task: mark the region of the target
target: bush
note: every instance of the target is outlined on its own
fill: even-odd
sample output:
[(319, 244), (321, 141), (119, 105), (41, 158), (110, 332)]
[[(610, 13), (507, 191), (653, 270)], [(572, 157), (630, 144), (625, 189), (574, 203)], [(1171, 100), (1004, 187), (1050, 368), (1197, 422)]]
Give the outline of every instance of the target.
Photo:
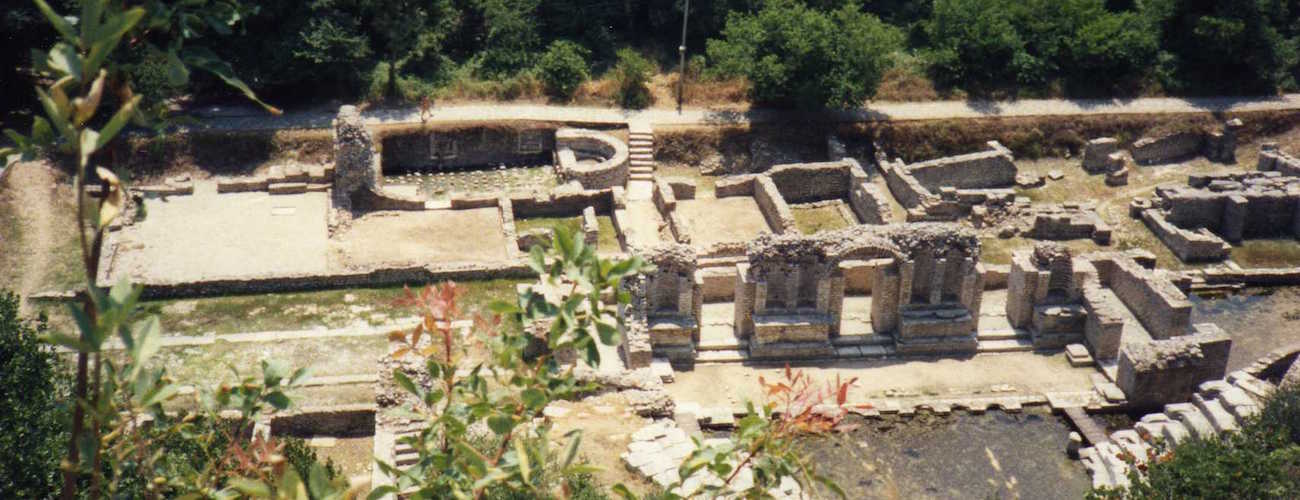
[(651, 76), (655, 70), (654, 65), (644, 57), (632, 49), (624, 48), (617, 52), (617, 63), (614, 69), (614, 78), (617, 84), (616, 99), (623, 107), (630, 109), (644, 109), (653, 103), (653, 97), (648, 86)]
[(572, 42), (561, 40), (552, 43), (537, 63), (537, 73), (543, 83), (547, 93), (553, 97), (564, 100), (570, 100), (581, 84), (589, 78), (586, 59), (590, 56), (588, 50)]
[(752, 83), (751, 96), (756, 102), (812, 108), (847, 108), (859, 106), (876, 91), (888, 63), (889, 54), (901, 47), (902, 35), (898, 30), (885, 24), (873, 15), (863, 13), (856, 3), (850, 2), (834, 12), (823, 12), (791, 0), (770, 0), (756, 14), (734, 15), (728, 19), (722, 39), (709, 40), (706, 49), (713, 74), (731, 77), (743, 76)]
[[(311, 449), (307, 442), (301, 438), (291, 437), (282, 438), (283, 447), (282, 454), (286, 460), (294, 469), (301, 478), (309, 478), (311, 469), (319, 463), (315, 450)], [(327, 459), (322, 467), (325, 472), (326, 479), (332, 480), (341, 476), (341, 472), (331, 459)]]
[(0, 436), (0, 489), (8, 498), (45, 498), (58, 488), (60, 458), (67, 439), (66, 427), (70, 410), (61, 402), (68, 401), (70, 393), (67, 374), (59, 370), (60, 362), (48, 347), (43, 345), (37, 337), (47, 329), (43, 318), (35, 322), (21, 320), (18, 315), (19, 298), (11, 292), (0, 290), (0, 409), (0, 429), (6, 429)]
[(1266, 401), (1260, 413), (1245, 423), (1239, 432), (1206, 440), (1196, 439), (1181, 444), (1154, 459), (1147, 468), (1145, 476), (1134, 472), (1129, 475), (1132, 485), (1127, 492), (1116, 490), (1096, 490), (1089, 497), (1101, 498), (1163, 499), (1168, 498), (1295, 498), (1300, 489), (1300, 384), (1292, 384), (1280, 389)]

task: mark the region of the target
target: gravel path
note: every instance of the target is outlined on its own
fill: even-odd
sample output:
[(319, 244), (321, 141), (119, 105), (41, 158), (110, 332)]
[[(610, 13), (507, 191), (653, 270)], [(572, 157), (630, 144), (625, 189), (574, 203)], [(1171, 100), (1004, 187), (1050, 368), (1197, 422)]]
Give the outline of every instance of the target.
[[(631, 120), (643, 120), (656, 126), (741, 124), (811, 119), (846, 122), (1003, 117), (1173, 113), (1234, 112), (1281, 110), (1300, 110), (1300, 93), (1273, 97), (1142, 98), (1134, 99), (1032, 99), (1002, 102), (986, 101), (943, 101), (912, 103), (879, 102), (855, 110), (812, 112), (765, 109), (736, 110), (689, 108), (679, 113), (673, 109), (653, 109), (634, 111), (611, 108), (557, 106), (540, 104), (461, 104), (435, 108), (432, 122), (527, 120), (581, 122), (600, 124), (625, 123)], [(245, 105), (234, 108), (206, 107), (194, 112), (202, 121), (201, 128), (224, 130), (249, 130), (329, 127), (334, 114), (332, 110), (293, 111), (274, 118)], [(365, 115), (368, 124), (419, 123), (419, 112), (414, 108), (368, 110)]]

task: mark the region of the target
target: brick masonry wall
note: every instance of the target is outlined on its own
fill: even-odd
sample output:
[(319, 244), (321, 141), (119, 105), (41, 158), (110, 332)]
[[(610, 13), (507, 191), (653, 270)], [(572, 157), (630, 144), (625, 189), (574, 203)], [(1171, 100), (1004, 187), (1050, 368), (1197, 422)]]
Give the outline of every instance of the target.
[(771, 178), (777, 188), (788, 203), (803, 203), (833, 199), (842, 199), (848, 196), (852, 179), (850, 162), (845, 161), (779, 165), (762, 174)]
[(1193, 231), (1182, 229), (1165, 220), (1163, 213), (1155, 209), (1147, 209), (1142, 211), (1141, 216), (1145, 224), (1181, 261), (1188, 262), (1219, 261), (1227, 258), (1230, 248), (1221, 238), (1204, 229)]
[(892, 210), (886, 199), (887, 194), (874, 184), (866, 182), (857, 182), (849, 194), (849, 203), (855, 214), (862, 223), (869, 224), (884, 224), (890, 222), (893, 218)]

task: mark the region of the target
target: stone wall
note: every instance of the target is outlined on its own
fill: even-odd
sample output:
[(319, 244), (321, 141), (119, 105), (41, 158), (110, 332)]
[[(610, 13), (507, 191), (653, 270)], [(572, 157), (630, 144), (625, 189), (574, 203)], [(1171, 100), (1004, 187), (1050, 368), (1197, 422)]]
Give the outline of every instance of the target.
[(1117, 164), (1112, 160), (1110, 155), (1118, 152), (1118, 140), (1108, 137), (1093, 139), (1087, 142), (1084, 147), (1082, 165), (1084, 170), (1090, 173), (1099, 173), (1115, 171), (1123, 167), (1123, 163)]
[(794, 230), (795, 224), (793, 215), (786, 201), (771, 178), (767, 176), (759, 176), (755, 181), (754, 198), (769, 225), (775, 233), (780, 234)]
[(1129, 259), (1114, 259), (1102, 282), (1117, 295), (1146, 329), (1153, 339), (1160, 340), (1187, 334), (1190, 330), (1192, 305), (1183, 293), (1168, 280), (1160, 277)]
[(885, 177), (887, 186), (894, 197), (904, 207), (910, 209), (918, 207), (934, 196), (931, 192), (920, 183), (915, 177), (908, 175), (905, 164), (900, 160), (880, 164), (880, 168)]
[(1141, 408), (1188, 401), (1201, 382), (1224, 378), (1232, 339), (1215, 325), (1198, 325), (1199, 330), (1196, 334), (1149, 342), (1127, 343), (1121, 348), (1116, 383), (1122, 389), (1131, 405)]
[(556, 149), (555, 138), (556, 125), (529, 121), (516, 123), (449, 128), (434, 128), (396, 133), (384, 134), (381, 139), (383, 172), (391, 174), (412, 171), (441, 171), (462, 169), (467, 167), (528, 166), (549, 164)]
[[(599, 189), (626, 185), (629, 174), (629, 151), (626, 143), (611, 135), (593, 130), (563, 128), (556, 131), (555, 140), (557, 151), (570, 150), (572, 154), (557, 155), (558, 162), (556, 166), (557, 175), (562, 182), (577, 180), (587, 189)], [(586, 160), (594, 160), (590, 164)]]
[(849, 193), (849, 204), (860, 221), (865, 224), (887, 224), (893, 220), (893, 215), (891, 207), (886, 198), (889, 194), (883, 191), (877, 185), (867, 182), (857, 182)]
[(1140, 216), (1147, 227), (1183, 262), (1221, 261), (1228, 257), (1231, 247), (1220, 238), (1204, 228), (1191, 231), (1179, 228), (1166, 220), (1163, 213), (1155, 209), (1148, 209), (1140, 211)]
[(936, 191), (941, 187), (953, 187), (961, 189), (976, 189), (1006, 187), (1014, 185), (1016, 170), (1012, 153), (996, 141), (989, 141), (987, 151), (937, 159), (913, 164), (907, 166), (908, 173), (929, 190)]
[(588, 207), (593, 207), (598, 214), (610, 214), (614, 209), (622, 207), (617, 195), (619, 190), (606, 188), (577, 191), (553, 191), (549, 193), (517, 193), (510, 196), (515, 216), (519, 218), (569, 216), (579, 215)]
[(852, 159), (843, 159), (838, 161), (829, 162), (776, 165), (762, 175), (770, 177), (788, 203), (805, 203), (833, 199), (846, 199), (853, 185), (865, 181), (867, 176), (858, 163)]
[(1257, 166), (1257, 171), (1276, 171), (1287, 176), (1300, 176), (1300, 159), (1287, 154), (1279, 150), (1276, 143), (1261, 145), (1258, 157)]
[(376, 154), (371, 136), (364, 123), (359, 111), (355, 106), (347, 105), (341, 107), (334, 122), (335, 170), (332, 193), (332, 201), (335, 208), (346, 212), (351, 210), (351, 196), (361, 189), (378, 190), (381, 184), (381, 173), (376, 163)]
[(1158, 137), (1146, 137), (1135, 141), (1130, 150), (1131, 155), (1135, 162), (1141, 165), (1152, 165), (1183, 160), (1195, 156), (1201, 152), (1205, 141), (1205, 133), (1197, 132), (1181, 132)]

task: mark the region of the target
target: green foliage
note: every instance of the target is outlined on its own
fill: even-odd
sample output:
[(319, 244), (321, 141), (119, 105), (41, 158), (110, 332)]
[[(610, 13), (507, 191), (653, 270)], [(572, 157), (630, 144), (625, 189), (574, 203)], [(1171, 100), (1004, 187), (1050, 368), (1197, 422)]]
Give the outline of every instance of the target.
[(1164, 499), (1169, 498), (1294, 498), (1300, 489), (1300, 383), (1277, 390), (1265, 403), (1260, 413), (1248, 420), (1240, 431), (1210, 439), (1193, 439), (1155, 456), (1143, 474), (1135, 470), (1130, 475), (1131, 487), (1127, 490), (1094, 490), (1088, 497), (1098, 498)]
[[(502, 489), (514, 495), (550, 496), (547, 478), (587, 472), (587, 467), (576, 461), (581, 432), (568, 433), (561, 455), (553, 456), (549, 422), (537, 423), (543, 409), (552, 401), (573, 398), (593, 387), (576, 379), (572, 370), (555, 358), (556, 353), (573, 352), (587, 365), (598, 366), (601, 358), (596, 344), (616, 345), (623, 320), (617, 306), (628, 301), (626, 292), (618, 289), (622, 280), (641, 271), (646, 265), (638, 258), (614, 262), (596, 258), (595, 248), (584, 245), (582, 235), (561, 229), (554, 234), (549, 256), (535, 246), (528, 261), (546, 289), (560, 291), (560, 296), (535, 286), (520, 292), (514, 303), (497, 303), (492, 309), (508, 318), (509, 324), (542, 325), (542, 330), (506, 328), (477, 332), (474, 338), (489, 354), (485, 360), (468, 358), (470, 348), (450, 326), (459, 314), (455, 285), (427, 289), (410, 303), (425, 315), (424, 321), (402, 340), (407, 344), (393, 356), (417, 353), (425, 358), (429, 386), (419, 384), (404, 370), (395, 370), (394, 379), (411, 398), (410, 417), (428, 421), (427, 429), (399, 441), (417, 451), (419, 459), (405, 470), (381, 461), (378, 467), (395, 480), (397, 486), (377, 489), (370, 497), (412, 489), (414, 498), (479, 496), (486, 491)], [(485, 424), (492, 434), (487, 438), (472, 430)], [(427, 344), (420, 341), (426, 334), (431, 338)]]
[(1142, 13), (1161, 28), (1165, 86), (1178, 92), (1239, 94), (1272, 92), (1280, 85), (1293, 84), (1292, 73), (1298, 64), (1297, 45), (1300, 41), (1295, 20), (1300, 13), (1300, 5), (1290, 2), (1263, 0), (1221, 0), (1217, 1), (1167, 0), (1152, 0), (1141, 4)]
[(483, 50), (480, 54), (481, 62), (480, 69), (485, 76), (496, 78), (508, 77), (529, 65), (540, 42), (535, 15), (540, 0), (476, 0), (475, 5), (484, 19)]
[(1108, 12), (1102, 0), (936, 0), (931, 18), (923, 24), (927, 43), (925, 52), (931, 65), (930, 73), (940, 85), (960, 87), (978, 94), (1023, 89), (1043, 89), (1052, 80), (1063, 79), (1070, 90), (1086, 93), (1101, 91), (1108, 93), (1129, 91), (1147, 75), (1156, 51), (1157, 30), (1136, 14)]
[(729, 18), (721, 40), (709, 40), (707, 51), (715, 74), (747, 77), (752, 84), (752, 98), (760, 103), (792, 104), (806, 108), (842, 108), (859, 106), (874, 93), (886, 68), (889, 54), (901, 47), (901, 34), (872, 15), (863, 13), (859, 5), (851, 2), (830, 13), (815, 10), (793, 0), (767, 0), (760, 11), (753, 15), (735, 14)]
[(655, 69), (653, 64), (639, 53), (629, 48), (624, 48), (617, 51), (617, 63), (612, 71), (617, 85), (615, 100), (622, 106), (629, 109), (643, 109), (653, 104), (653, 97), (648, 86)]
[(39, 337), (47, 330), (44, 321), (25, 321), (18, 316), (19, 298), (11, 292), (0, 290), (0, 409), (0, 427), (7, 430), (0, 434), (0, 490), (14, 498), (42, 498), (57, 490), (59, 461), (67, 438), (66, 426), (69, 419), (69, 409), (65, 404), (70, 393), (67, 374), (61, 368), (61, 363), (52, 351), (41, 343)]
[(584, 48), (572, 42), (560, 40), (552, 43), (538, 61), (536, 69), (540, 78), (549, 94), (557, 99), (566, 100), (570, 99), (582, 83), (588, 79), (589, 75), (586, 60), (590, 53)]
[(325, 477), (330, 480), (342, 479), (342, 472), (331, 459), (327, 459), (323, 464), (319, 461), (317, 454), (304, 439), (293, 437), (285, 437), (280, 440), (283, 446), (281, 453), (284, 457), (286, 462), (295, 470), (300, 477), (310, 477), (312, 468), (320, 465), (325, 473)]

